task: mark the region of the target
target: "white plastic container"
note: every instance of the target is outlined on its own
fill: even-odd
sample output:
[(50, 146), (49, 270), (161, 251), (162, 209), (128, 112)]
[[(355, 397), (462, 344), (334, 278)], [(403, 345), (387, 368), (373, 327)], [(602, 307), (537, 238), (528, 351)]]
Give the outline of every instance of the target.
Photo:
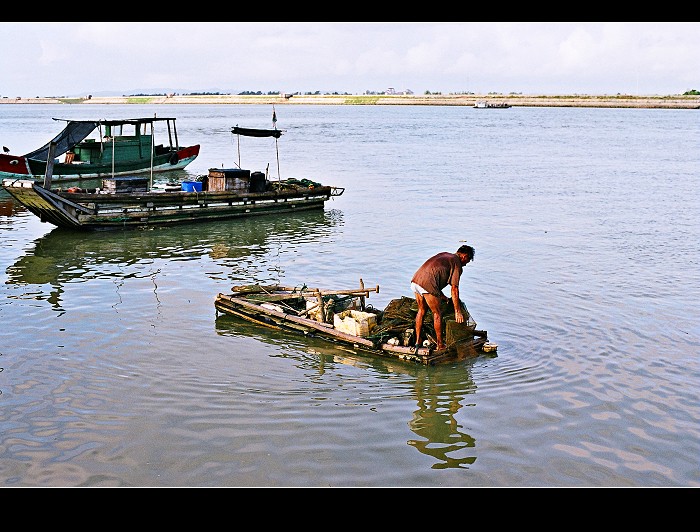
[(376, 326), (376, 314), (350, 309), (334, 315), (334, 326), (336, 330), (357, 336), (364, 337), (368, 336)]

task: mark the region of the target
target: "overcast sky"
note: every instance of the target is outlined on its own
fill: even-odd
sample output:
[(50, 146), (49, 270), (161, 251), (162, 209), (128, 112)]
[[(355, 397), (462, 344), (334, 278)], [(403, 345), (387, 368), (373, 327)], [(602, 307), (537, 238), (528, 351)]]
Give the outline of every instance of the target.
[(700, 22), (593, 22), (589, 23), (481, 22), (317, 22), (266, 23), (162, 22), (117, 23), (97, 22), (0, 22), (0, 96), (14, 97), (103, 95), (107, 93), (126, 95), (140, 91), (223, 92), (259, 91), (360, 93), (410, 89), (417, 94), (429, 92), (455, 93), (592, 94), (672, 95), (700, 88)]

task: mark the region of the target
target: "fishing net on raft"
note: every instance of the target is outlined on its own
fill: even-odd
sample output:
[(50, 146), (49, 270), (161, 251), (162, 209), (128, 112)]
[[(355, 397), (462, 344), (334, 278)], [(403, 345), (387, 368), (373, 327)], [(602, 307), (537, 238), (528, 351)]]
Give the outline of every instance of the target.
[[(401, 298), (390, 301), (383, 311), (379, 312), (380, 320), (368, 338), (376, 344), (386, 343), (390, 338), (397, 338), (406, 346), (406, 341), (404, 340), (411, 330), (412, 334), (408, 339), (408, 345), (413, 345), (415, 341), (415, 320), (418, 310), (417, 303), (414, 298), (403, 296)], [(436, 336), (433, 321), (433, 313), (428, 309), (423, 320), (422, 335), (424, 339), (429, 337), (435, 340)], [(441, 308), (444, 328), (449, 321), (455, 321), (454, 307), (451, 300), (442, 303)], [(474, 331), (477, 325), (462, 300), (460, 300), (464, 321), (461, 325), (465, 330)]]

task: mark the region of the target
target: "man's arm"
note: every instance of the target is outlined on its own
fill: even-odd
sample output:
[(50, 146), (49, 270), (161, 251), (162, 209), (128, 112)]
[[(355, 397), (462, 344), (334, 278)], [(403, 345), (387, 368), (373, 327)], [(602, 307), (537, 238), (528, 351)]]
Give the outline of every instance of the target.
[(455, 312), (455, 318), (457, 323), (463, 323), (464, 319), (461, 309), (459, 293), (459, 286), (455, 284), (451, 286), (451, 294)]

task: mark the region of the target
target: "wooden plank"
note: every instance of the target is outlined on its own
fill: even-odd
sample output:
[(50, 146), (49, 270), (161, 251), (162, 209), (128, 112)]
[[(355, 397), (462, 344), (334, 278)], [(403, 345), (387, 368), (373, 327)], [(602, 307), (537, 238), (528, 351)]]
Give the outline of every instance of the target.
[(304, 299), (304, 296), (300, 295), (285, 293), (281, 294), (277, 293), (268, 294), (263, 292), (258, 292), (254, 293), (235, 293), (236, 296), (243, 295), (248, 298), (254, 299), (257, 301), (265, 302), (269, 302), (289, 300), (295, 299), (297, 300)]
[(281, 330), (281, 328), (269, 323), (262, 321), (256, 319), (244, 313), (237, 312), (234, 308), (228, 307), (226, 312), (229, 313), (245, 320), (256, 324), (279, 330)]
[(243, 299), (221, 294), (219, 296), (245, 308), (259, 312), (262, 311), (267, 314), (281, 319), (284, 321), (290, 321), (319, 331), (328, 334), (335, 336), (342, 339), (369, 347), (375, 346), (371, 340), (341, 332), (334, 329), (329, 329), (330, 324), (324, 324), (305, 318), (303, 318), (269, 309), (261, 308), (260, 306)]
[[(360, 296), (360, 309), (365, 312), (365, 298), (364, 296)], [(362, 278), (360, 278), (360, 291), (364, 292), (364, 283)]]
[(379, 293), (379, 284), (374, 288), (351, 289), (343, 290), (321, 290), (314, 288), (298, 289), (298, 288), (273, 285), (264, 286), (260, 285), (242, 285), (232, 287), (232, 292), (241, 295), (245, 295), (263, 293), (276, 296), (285, 296), (285, 294), (280, 294), (277, 292), (289, 292), (285, 297), (316, 297), (319, 293), (323, 296), (330, 295), (348, 295), (360, 297), (369, 297), (369, 293), (374, 292)]
[(57, 145), (56, 141), (51, 141), (49, 147), (47, 159), (47, 162), (43, 184), (45, 188), (50, 189), (51, 185), (54, 167), (55, 153)]

